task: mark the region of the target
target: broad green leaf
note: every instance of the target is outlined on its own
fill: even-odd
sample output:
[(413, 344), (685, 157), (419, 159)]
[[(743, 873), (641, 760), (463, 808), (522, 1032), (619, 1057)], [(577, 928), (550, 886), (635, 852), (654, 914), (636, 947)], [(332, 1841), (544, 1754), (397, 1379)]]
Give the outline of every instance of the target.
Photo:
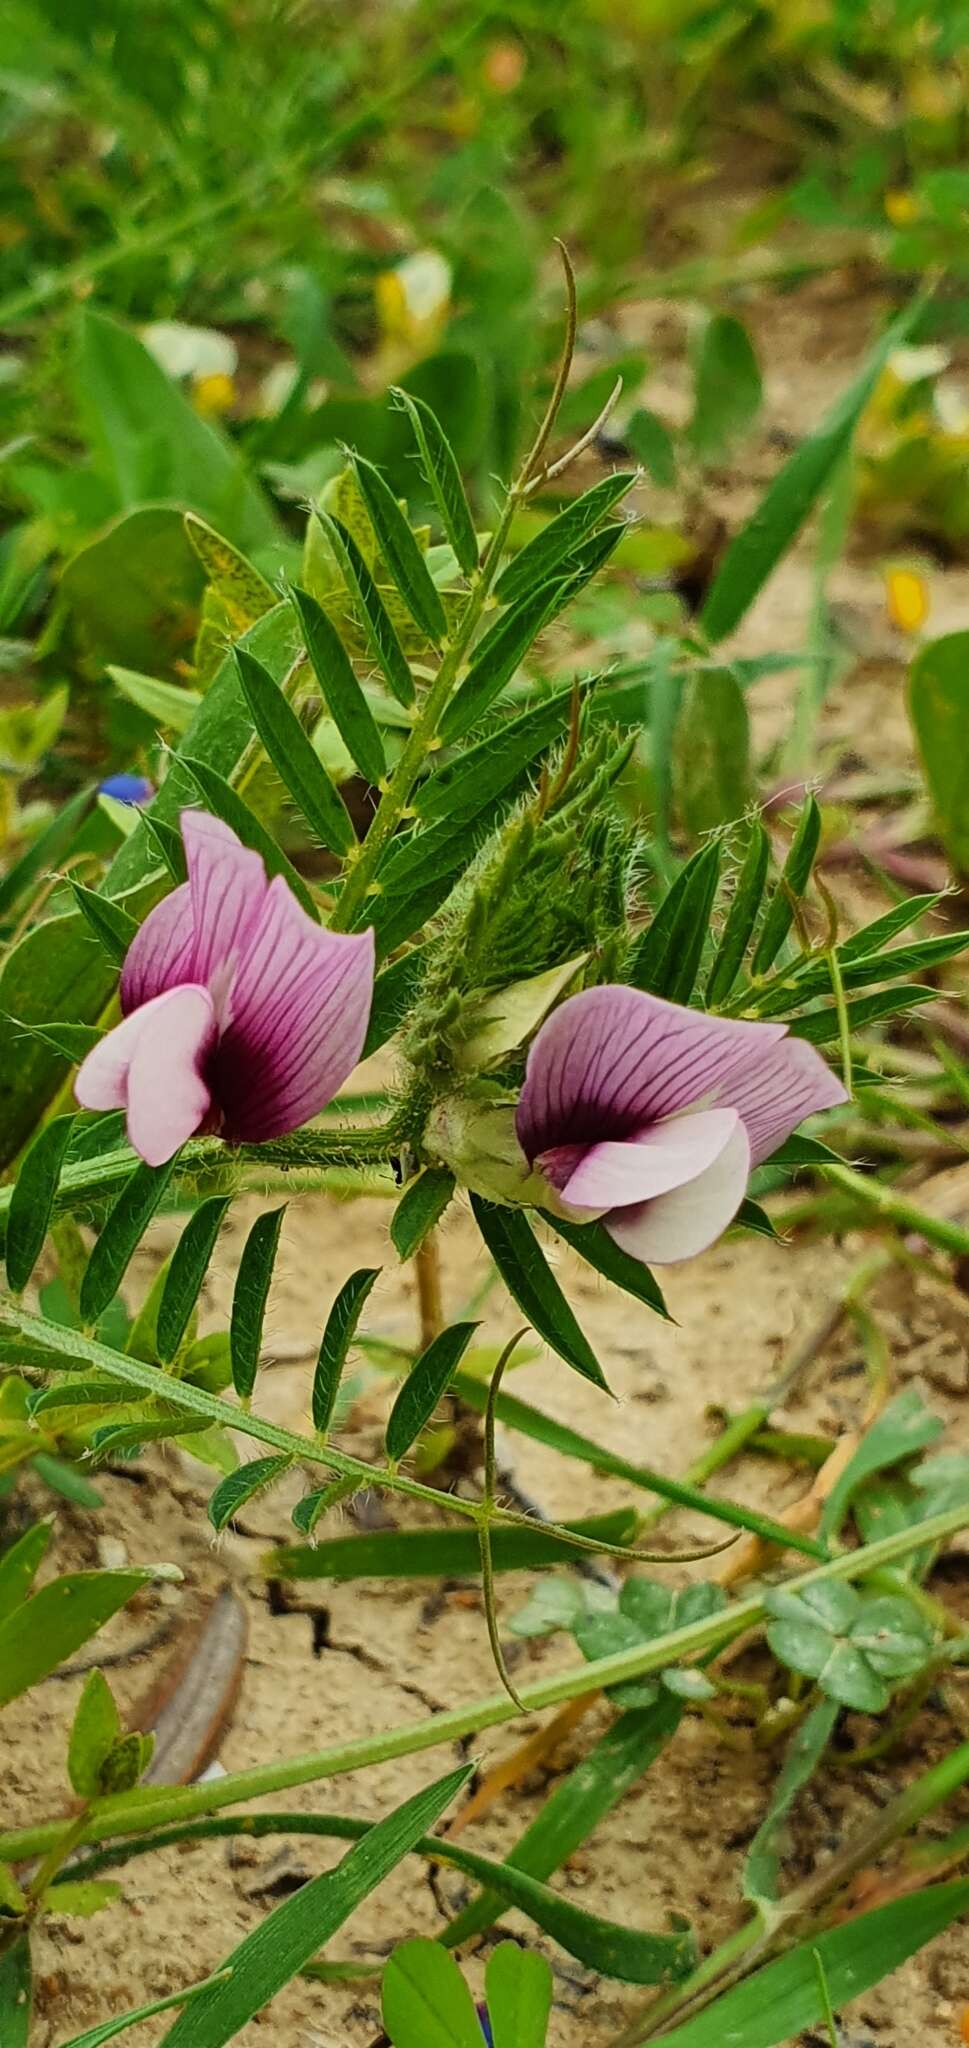
[(41, 1520), (28, 1528), (0, 1557), (0, 1624), (27, 1598), (37, 1570), (48, 1549), (52, 1534), (52, 1523)]
[(404, 1456), (428, 1422), (444, 1393), (478, 1325), (472, 1321), (451, 1325), (434, 1338), (414, 1364), (397, 1395), (386, 1428), (385, 1445), (388, 1458), (396, 1463)]
[(780, 1846), (784, 1824), (796, 1797), (814, 1774), (832, 1737), (841, 1709), (837, 1701), (821, 1698), (796, 1729), (789, 1743), (782, 1768), (775, 1782), (767, 1812), (750, 1845), (744, 1868), (743, 1895), (754, 1904), (760, 1901), (774, 1902), (778, 1897), (780, 1880)]
[(100, 1670), (94, 1669), (87, 1677), (75, 1713), (69, 1740), (67, 1764), (71, 1786), (80, 1799), (92, 1799), (103, 1789), (100, 1780), (102, 1766), (122, 1732), (121, 1718), (109, 1685)]
[(969, 872), (969, 630), (947, 634), (919, 650), (912, 667), (908, 689), (910, 714), (940, 835), (956, 869), (962, 874)]
[[(270, 1576), (315, 1580), (443, 1578), (476, 1578), (480, 1571), (480, 1550), (476, 1529), (468, 1528), (393, 1530), (328, 1539), (311, 1546), (278, 1546), (267, 1555), (266, 1569)], [(537, 1526), (533, 1529), (495, 1525), (490, 1534), (495, 1571), (530, 1569), (569, 1561), (569, 1544)], [(609, 1546), (630, 1541), (635, 1531), (635, 1515), (628, 1509), (564, 1524), (574, 1534)]]
[(444, 712), (439, 728), (442, 739), (449, 744), (462, 737), (486, 712), (513, 676), (567, 589), (567, 579), (559, 577), (532, 591), (514, 607), (503, 613), (475, 647), (470, 667)]
[(421, 1172), (406, 1188), (391, 1220), (390, 1231), (392, 1242), (401, 1262), (411, 1258), (440, 1219), (452, 1198), (455, 1187), (455, 1177), (446, 1167), (430, 1167)]
[(137, 1590), (150, 1581), (152, 1573), (144, 1570), (81, 1572), (51, 1580), (0, 1623), (0, 1708), (42, 1680), (100, 1630)]
[(690, 841), (696, 842), (715, 829), (741, 817), (751, 795), (750, 724), (742, 689), (731, 671), (726, 667), (697, 672), (686, 682), (674, 736), (673, 759), (674, 792), (679, 817)]
[(181, 734), (187, 730), (202, 701), (200, 693), (109, 662), (106, 671), (120, 693), (164, 728)]
[(357, 1270), (344, 1282), (330, 1310), (322, 1339), (313, 1381), (311, 1407), (314, 1429), (324, 1436), (330, 1425), (348, 1355), (355, 1338), (360, 1316), (381, 1270), (381, 1268)]
[(803, 895), (810, 877), (820, 838), (821, 816), (815, 797), (811, 794), (802, 808), (797, 827), (780, 879), (770, 899), (752, 962), (753, 975), (763, 975), (774, 962), (793, 924), (796, 905)]
[(455, 455), (436, 415), (427, 404), (403, 389), (395, 388), (390, 394), (407, 412), (415, 434), (423, 472), (435, 500), (443, 527), (461, 568), (467, 576), (474, 575), (478, 565), (478, 542)]
[(0, 922), (5, 921), (27, 892), (61, 864), (70, 849), (76, 834), (91, 812), (96, 798), (96, 791), (92, 786), (80, 790), (57, 810), (56, 814), (0, 878)]
[(805, 1942), (721, 1995), (699, 2016), (659, 2037), (661, 2048), (722, 2048), (733, 2039), (745, 2048), (782, 2048), (825, 2017), (824, 1996), (815, 1958), (821, 1957), (830, 2002), (835, 2009), (863, 1995), (969, 1909), (969, 1879), (929, 1887), (849, 1920)]
[(551, 1967), (543, 1956), (522, 1950), (515, 1942), (501, 1943), (490, 1958), (486, 1970), (486, 2002), (495, 2048), (544, 2048), (552, 2004), (553, 1980)]
[(571, 567), (569, 559), (580, 545), (592, 534), (611, 509), (637, 482), (636, 472), (630, 471), (610, 475), (593, 486), (541, 529), (520, 551), (502, 572), (495, 585), (494, 594), (503, 606), (516, 606), (553, 575)]
[(632, 951), (627, 977), (633, 986), (671, 1000), (688, 1002), (696, 980), (719, 880), (721, 853), (720, 844), (714, 841), (694, 854), (684, 867)]
[(63, 1166), (75, 1123), (73, 1113), (54, 1118), (41, 1129), (26, 1153), (11, 1195), (6, 1227), (5, 1255), (8, 1284), (14, 1293), (21, 1292), (29, 1280), (46, 1239)]
[(433, 645), (438, 646), (447, 632), (447, 620), (440, 596), (430, 576), (423, 556), (405, 515), (381, 472), (363, 457), (357, 455), (353, 463), (358, 485), (372, 523), (382, 558), (410, 615)]
[(384, 747), (377, 725), (344, 646), (327, 614), (311, 594), (297, 586), (291, 594), (299, 618), (308, 655), (327, 708), (349, 753), (363, 776), (373, 785), (379, 785), (386, 771)]
[(227, 620), (236, 636), (273, 608), (278, 601), (277, 592), (244, 555), (211, 526), (191, 511), (185, 514), (185, 530), (190, 543), (225, 608)]
[(695, 408), (686, 433), (693, 447), (704, 462), (715, 460), (725, 452), (731, 442), (751, 427), (762, 403), (762, 381), (756, 354), (743, 323), (726, 313), (710, 317), (703, 330), (695, 362)]
[(382, 1977), (381, 2002), (383, 2026), (394, 2048), (482, 2048), (483, 2037), (471, 1994), (456, 1964), (438, 1943), (419, 1937), (399, 1945), (392, 1954)]
[(748, 521), (732, 541), (719, 566), (701, 612), (700, 624), (714, 645), (734, 631), (794, 539), (849, 448), (860, 417), (892, 352), (903, 342), (918, 312), (918, 301), (884, 331), (855, 380), (822, 421), (789, 458)]
[(138, 929), (137, 922), (120, 906), (107, 897), (73, 880), (70, 885), (75, 902), (110, 961), (117, 966), (122, 964)]
[(343, 799), (331, 781), (313, 745), (274, 679), (256, 657), (241, 647), (235, 651), (242, 685), (261, 742), (288, 792), (316, 836), (328, 850), (343, 857), (357, 844), (355, 832)]
[[(634, 1710), (618, 1717), (575, 1768), (557, 1783), (541, 1809), (503, 1859), (506, 1865), (542, 1881), (559, 1869), (606, 1816), (636, 1784), (666, 1746), (680, 1724), (683, 1708), (667, 1694), (646, 1710)], [(493, 1925), (503, 1908), (500, 1894), (485, 1889), (449, 1924), (442, 1938), (447, 1946), (456, 1948)]]
[(581, 1225), (553, 1215), (545, 1215), (546, 1223), (589, 1264), (602, 1275), (667, 1320), (670, 1316), (660, 1287), (649, 1269), (622, 1249), (598, 1221)]
[(29, 2048), (32, 2016), (32, 1987), (30, 1941), (29, 1933), (25, 1930), (16, 1935), (0, 1952), (0, 2036), (5, 2048)]
[(838, 1534), (855, 1493), (871, 1476), (916, 1455), (938, 1441), (944, 1432), (944, 1422), (927, 1409), (916, 1387), (908, 1387), (892, 1399), (872, 1423), (848, 1463), (840, 1473), (825, 1502), (818, 1533), (827, 1541)]
[(539, 1335), (575, 1370), (608, 1392), (603, 1372), (543, 1254), (524, 1213), (488, 1202), (474, 1193), (470, 1201), (479, 1230), (510, 1294)]
[[(186, 774), (201, 795), (206, 806), (226, 823), (248, 847), (260, 855), (269, 877), (281, 875), (308, 914), (318, 923), (319, 913), (311, 893), (274, 838), (234, 789), (209, 764), (182, 752), (178, 758), (178, 769)], [(236, 661), (240, 650), (235, 649)]]
[(100, 670), (110, 662), (147, 676), (173, 668), (185, 657), (187, 639), (203, 593), (203, 572), (186, 538), (182, 510), (178, 504), (140, 504), (122, 512), (80, 546), (63, 567), (58, 586), (58, 603), (70, 617), (73, 639), (79, 644), (86, 666)]
[(265, 1312), (286, 1204), (257, 1217), (250, 1230), (240, 1259), (233, 1296), (230, 1324), (230, 1343), (233, 1385), (241, 1400), (248, 1401), (253, 1391), (259, 1363)]
[(156, 1321), (156, 1345), (158, 1358), (164, 1364), (170, 1364), (179, 1350), (198, 1298), (230, 1200), (229, 1196), (215, 1196), (201, 1202), (185, 1227), (169, 1262)]
[(164, 2037), (163, 2048), (223, 2048), (333, 1935), (355, 1909), (380, 1884), (440, 1816), (469, 1780), (471, 1765), (456, 1770), (401, 1805), (394, 1814), (373, 1826), (336, 1868), (313, 1879), (273, 1911), (230, 1954), (231, 1977), (194, 2001)]
[(749, 841), (733, 897), (706, 987), (706, 1003), (714, 1010), (727, 999), (736, 981), (752, 936), (764, 894), (770, 855), (770, 840), (759, 817), (751, 826)]
[(216, 427), (202, 420), (187, 399), (133, 332), (101, 312), (86, 307), (81, 316), (75, 387), (79, 408), (102, 474), (110, 479), (120, 505), (135, 506), (153, 497), (187, 505), (209, 518), (241, 548), (257, 547), (280, 538), (269, 504), (247, 474), (243, 459)]
[(137, 1166), (111, 1208), (90, 1256), (81, 1282), (79, 1304), (82, 1321), (89, 1326), (95, 1325), (117, 1292), (131, 1259), (166, 1192), (175, 1164), (175, 1158), (158, 1168), (141, 1163)]
[(287, 1455), (258, 1458), (242, 1464), (220, 1482), (209, 1499), (207, 1510), (208, 1517), (217, 1534), (221, 1534), (241, 1508), (257, 1495), (268, 1488), (291, 1467), (292, 1461)]
[(317, 508), (317, 514), (340, 566), (348, 592), (357, 600), (367, 642), (392, 694), (407, 708), (415, 702), (415, 689), (408, 660), (370, 570), (352, 534), (343, 523)]

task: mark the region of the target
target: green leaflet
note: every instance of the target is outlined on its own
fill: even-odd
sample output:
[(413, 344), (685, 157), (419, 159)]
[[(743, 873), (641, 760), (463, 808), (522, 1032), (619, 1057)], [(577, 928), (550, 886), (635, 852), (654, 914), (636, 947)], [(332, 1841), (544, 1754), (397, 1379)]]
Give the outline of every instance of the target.
[(32, 2013), (32, 1979), (29, 1934), (25, 1930), (16, 1936), (0, 1954), (0, 2036), (5, 2048), (29, 2048)]
[(393, 1406), (386, 1430), (385, 1445), (388, 1458), (396, 1463), (405, 1455), (429, 1420), (443, 1395), (478, 1325), (474, 1321), (449, 1325), (431, 1342), (417, 1360), (401, 1386)]
[(185, 1227), (169, 1262), (156, 1321), (156, 1345), (158, 1358), (164, 1364), (170, 1364), (177, 1354), (196, 1304), (230, 1198), (226, 1196), (216, 1196), (201, 1202)]
[(41, 1681), (91, 1638), (153, 1574), (147, 1570), (80, 1572), (52, 1580), (11, 1612), (0, 1625), (0, 1708)]
[(464, 735), (486, 712), (513, 676), (530, 648), (568, 590), (568, 579), (560, 577), (547, 582), (527, 595), (518, 605), (503, 614), (478, 643), (474, 650), (470, 668), (448, 705), (441, 720), (440, 733), (445, 743), (451, 743)]
[(455, 1177), (446, 1167), (430, 1167), (425, 1169), (407, 1186), (395, 1210), (390, 1227), (391, 1238), (400, 1260), (405, 1261), (414, 1255), (447, 1208), (455, 1189)]
[(340, 566), (348, 592), (357, 600), (367, 642), (392, 694), (406, 707), (414, 705), (415, 689), (408, 660), (370, 570), (352, 534), (342, 522), (317, 508), (317, 514)]
[(243, 1506), (270, 1486), (290, 1468), (292, 1461), (288, 1456), (280, 1455), (254, 1459), (243, 1464), (222, 1479), (209, 1499), (207, 1510), (208, 1517), (217, 1534), (222, 1533)]
[(241, 648), (235, 653), (241, 682), (258, 734), (269, 758), (313, 833), (328, 850), (342, 858), (356, 845), (356, 835), (346, 806), (293, 710), (274, 679), (254, 655)]
[(966, 679), (969, 660), (969, 632), (962, 631), (945, 635), (918, 651), (909, 679), (909, 710), (939, 831), (955, 867), (964, 875), (969, 869), (969, 692)]
[(727, 999), (735, 983), (752, 936), (763, 898), (770, 856), (770, 840), (759, 817), (751, 826), (749, 841), (735, 891), (706, 986), (706, 1003), (714, 1010)]
[(802, 808), (797, 827), (780, 879), (770, 899), (752, 962), (752, 974), (763, 975), (773, 963), (794, 921), (795, 908), (808, 884), (820, 837), (821, 813), (812, 793)]
[(194, 2001), (164, 2037), (163, 2048), (223, 2048), (257, 2011), (270, 2001), (415, 1845), (416, 1840), (431, 1827), (466, 1784), (472, 1768), (469, 1764), (446, 1776), (401, 1805), (393, 1815), (369, 1829), (336, 1868), (312, 1880), (274, 1910), (230, 1954), (231, 1976)]
[(119, 691), (160, 726), (180, 734), (187, 730), (202, 701), (201, 693), (115, 664), (107, 664), (107, 673)]
[(81, 1283), (79, 1305), (82, 1322), (94, 1326), (117, 1292), (129, 1263), (165, 1193), (176, 1163), (174, 1159), (155, 1169), (143, 1163), (136, 1167), (112, 1206), (89, 1258)]
[(241, 1400), (246, 1401), (251, 1397), (259, 1364), (265, 1312), (286, 1204), (284, 1204), (256, 1218), (250, 1230), (240, 1259), (233, 1296), (230, 1324), (230, 1347), (233, 1385)]
[(472, 1193), (471, 1204), (474, 1216), (485, 1242), (513, 1299), (540, 1336), (574, 1369), (604, 1390), (609, 1391), (601, 1368), (541, 1250), (524, 1213), (488, 1202)]
[(309, 592), (297, 586), (290, 593), (299, 618), (308, 655), (328, 710), (350, 754), (363, 776), (374, 786), (380, 783), (386, 771), (384, 745), (369, 705), (339, 635), (325, 611)]
[(36, 1573), (47, 1551), (53, 1531), (50, 1521), (40, 1521), (28, 1528), (0, 1557), (0, 1624), (27, 1598)]
[(473, 575), (478, 565), (478, 541), (455, 455), (436, 415), (425, 402), (400, 388), (393, 388), (390, 395), (408, 414), (417, 442), (423, 473), (432, 491), (445, 532), (461, 568), (467, 576)]
[(20, 1293), (27, 1284), (44, 1244), (52, 1215), (62, 1169), (75, 1123), (74, 1114), (67, 1114), (56, 1118), (41, 1128), (26, 1153), (11, 1195), (6, 1227), (6, 1267), (8, 1283), (14, 1293)]
[(687, 1002), (696, 980), (719, 880), (721, 852), (715, 841), (696, 852), (685, 865), (632, 951), (627, 977), (633, 986), (667, 999)]
[(104, 896), (72, 880), (70, 886), (76, 904), (110, 961), (118, 967), (122, 964), (138, 929), (138, 924), (122, 907)]
[(384, 477), (374, 465), (358, 455), (353, 462), (356, 479), (370, 518), (383, 560), (404, 603), (414, 621), (433, 645), (438, 646), (447, 632), (447, 620), (441, 599), (428, 571), (424, 558), (408, 522)]
[(635, 470), (613, 474), (604, 478), (571, 503), (526, 544), (502, 572), (495, 585), (494, 594), (502, 606), (514, 606), (561, 569), (561, 565), (570, 566), (569, 559), (637, 480)]
[(651, 1271), (640, 1262), (624, 1252), (598, 1221), (582, 1225), (552, 1215), (545, 1215), (546, 1223), (588, 1263), (604, 1277), (669, 1321), (669, 1312), (660, 1288)]
[(351, 1274), (341, 1288), (328, 1315), (313, 1380), (311, 1407), (314, 1429), (323, 1436), (329, 1428), (347, 1358), (355, 1337), (360, 1316), (381, 1269), (359, 1269)]

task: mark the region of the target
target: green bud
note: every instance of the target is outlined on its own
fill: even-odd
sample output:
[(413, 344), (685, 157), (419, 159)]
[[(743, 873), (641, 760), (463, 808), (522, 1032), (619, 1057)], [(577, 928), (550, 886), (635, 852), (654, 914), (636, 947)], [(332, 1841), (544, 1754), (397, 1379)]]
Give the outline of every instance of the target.
[(470, 1092), (447, 1095), (436, 1104), (424, 1134), (424, 1150), (428, 1159), (448, 1166), (460, 1184), (491, 1201), (514, 1207), (540, 1207), (553, 1213), (571, 1216), (542, 1174), (530, 1166), (517, 1140), (514, 1117), (515, 1099), (498, 1093)]
[(454, 1048), (454, 1061), (460, 1072), (473, 1073), (496, 1064), (527, 1042), (559, 999), (576, 979), (588, 956), (581, 954), (564, 964), (496, 991), (465, 1013)]

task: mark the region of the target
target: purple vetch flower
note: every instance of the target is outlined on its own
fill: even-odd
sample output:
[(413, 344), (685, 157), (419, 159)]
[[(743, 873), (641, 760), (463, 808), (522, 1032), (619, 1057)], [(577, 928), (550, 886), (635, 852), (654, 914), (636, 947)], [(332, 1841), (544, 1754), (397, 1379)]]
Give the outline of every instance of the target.
[(728, 1020), (700, 1013), (625, 986), (600, 986), (565, 1000), (533, 1039), (516, 1114), (516, 1135), (529, 1162), (540, 1170), (567, 1208), (585, 1221), (599, 1216), (619, 1247), (645, 1263), (670, 1263), (691, 1257), (711, 1245), (732, 1220), (744, 1197), (749, 1172), (782, 1144), (807, 1115), (847, 1101), (845, 1090), (811, 1045), (789, 1035), (784, 1023)]
[(86, 1109), (126, 1109), (130, 1144), (153, 1167), (168, 1161), (185, 1140), (201, 1132), (216, 1132), (230, 1142), (258, 1142), (290, 1132), (317, 1114), (331, 1099), (359, 1061), (369, 1019), (374, 973), (373, 934), (336, 935), (314, 923), (280, 875), (268, 882), (261, 857), (244, 846), (228, 826), (204, 811), (186, 810), (180, 819), (189, 877), (149, 914), (128, 950), (119, 987), (124, 1020), (101, 1040), (81, 1065), (76, 1082), (77, 1101)]
[(139, 807), (146, 805), (152, 800), (156, 792), (152, 783), (146, 777), (130, 772), (119, 772), (106, 778), (99, 786), (100, 793), (112, 798), (121, 803)]

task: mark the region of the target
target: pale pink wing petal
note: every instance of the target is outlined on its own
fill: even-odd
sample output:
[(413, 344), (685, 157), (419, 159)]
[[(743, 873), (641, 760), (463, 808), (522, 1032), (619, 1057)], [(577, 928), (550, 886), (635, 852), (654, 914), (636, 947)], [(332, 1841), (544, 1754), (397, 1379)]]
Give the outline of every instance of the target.
[(751, 1145), (751, 1162), (754, 1167), (771, 1155), (809, 1115), (844, 1104), (849, 1098), (843, 1085), (813, 1046), (799, 1038), (787, 1036), (746, 1062), (731, 1075), (718, 1095), (736, 1109), (747, 1127)]
[(128, 1074), (137, 1041), (143, 1028), (146, 1011), (142, 1008), (126, 1018), (103, 1037), (82, 1062), (75, 1079), (74, 1089), (75, 1097), (82, 1108), (101, 1111), (126, 1107)]
[(266, 874), (261, 857), (246, 847), (225, 823), (203, 810), (185, 810), (181, 815), (181, 830), (186, 852), (194, 927), (194, 948), (189, 979), (199, 982), (209, 982), (221, 967), (237, 963), (250, 943), (267, 898)]
[(202, 1073), (217, 1032), (212, 1000), (206, 988), (188, 985), (161, 993), (135, 1011), (101, 1040), (84, 1061), (75, 1080), (75, 1096), (83, 1108), (100, 1110), (126, 1108), (129, 1141), (150, 1165), (161, 1165), (201, 1126), (210, 1106), (210, 1094)]
[(738, 1120), (718, 1157), (693, 1181), (636, 1207), (613, 1210), (605, 1219), (605, 1228), (623, 1250), (646, 1265), (673, 1263), (693, 1257), (713, 1244), (731, 1222), (744, 1197), (750, 1165), (749, 1145), (744, 1125)]
[(162, 994), (136, 1014), (138, 1024), (127, 1079), (127, 1133), (132, 1146), (150, 1166), (160, 1166), (173, 1157), (181, 1145), (198, 1131), (209, 1111), (212, 1096), (204, 1074), (217, 1032), (214, 1006), (209, 991), (202, 986), (188, 985)]
[(652, 1127), (632, 1141), (605, 1141), (589, 1148), (561, 1190), (564, 1201), (571, 1207), (603, 1211), (644, 1202), (696, 1180), (720, 1155), (740, 1120), (733, 1109), (690, 1112)]
[(556, 1009), (533, 1040), (515, 1121), (519, 1139), (528, 1159), (559, 1145), (629, 1138), (645, 1126), (693, 1105), (732, 1102), (728, 1079), (735, 1068), (764, 1053), (785, 1036), (785, 1025), (713, 1018), (623, 985), (605, 985), (569, 998)]
[(145, 918), (128, 950), (123, 967), (120, 986), (121, 1007), (126, 1015), (168, 989), (193, 980), (194, 930), (190, 888), (187, 883), (172, 891)]
[(301, 908), (281, 876), (271, 882), (262, 913), (233, 981), (229, 1022), (221, 1038), (212, 1067), (213, 1094), (223, 1114), (226, 1138), (255, 1143), (294, 1130), (319, 1112), (337, 1092), (360, 1059), (370, 1014), (374, 969), (374, 934), (338, 935), (318, 926)]

